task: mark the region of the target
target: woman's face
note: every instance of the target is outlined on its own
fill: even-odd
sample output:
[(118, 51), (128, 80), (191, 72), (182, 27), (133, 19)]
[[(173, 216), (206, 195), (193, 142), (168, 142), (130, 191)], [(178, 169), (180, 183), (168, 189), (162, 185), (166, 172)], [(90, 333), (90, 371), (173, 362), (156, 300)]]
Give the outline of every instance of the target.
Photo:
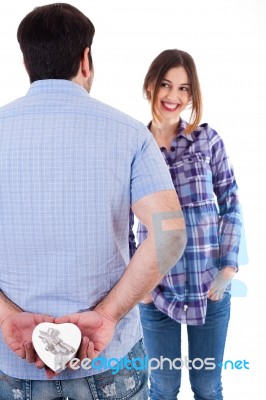
[[(159, 89), (157, 95), (154, 105), (156, 113), (160, 116), (162, 120), (174, 120), (173, 122), (179, 121), (179, 114), (185, 109), (189, 102), (191, 95), (191, 86), (189, 81), (188, 76), (184, 67), (180, 66), (169, 69), (162, 81)], [(151, 87), (151, 95), (152, 93), (152, 89)]]

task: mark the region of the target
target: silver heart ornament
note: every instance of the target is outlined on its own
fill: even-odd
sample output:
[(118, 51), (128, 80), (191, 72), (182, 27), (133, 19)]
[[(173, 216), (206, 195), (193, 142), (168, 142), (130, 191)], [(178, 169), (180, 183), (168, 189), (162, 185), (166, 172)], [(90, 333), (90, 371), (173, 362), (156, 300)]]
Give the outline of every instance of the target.
[(52, 370), (57, 373), (61, 372), (66, 368), (66, 364), (75, 356), (79, 348), (81, 340), (81, 331), (77, 326), (71, 323), (56, 324), (47, 322), (44, 322), (37, 325), (34, 330), (32, 336), (32, 341), (36, 352), (42, 361)]

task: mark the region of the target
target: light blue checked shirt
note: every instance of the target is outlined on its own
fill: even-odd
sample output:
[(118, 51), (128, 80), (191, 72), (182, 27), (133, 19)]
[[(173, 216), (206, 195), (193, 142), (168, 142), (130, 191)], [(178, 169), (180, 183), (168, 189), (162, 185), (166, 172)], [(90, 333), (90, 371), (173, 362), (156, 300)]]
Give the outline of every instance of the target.
[[(128, 233), (130, 205), (145, 196), (161, 190), (174, 189), (169, 172), (159, 149), (152, 136), (144, 125), (116, 110), (94, 99), (78, 84), (64, 80), (46, 80), (33, 83), (26, 96), (0, 108), (0, 290), (23, 310), (57, 316), (93, 308), (110, 290), (120, 278), (129, 262)], [(112, 341), (101, 356), (119, 358), (124, 356), (142, 336), (137, 308), (133, 308), (119, 323)], [(17, 357), (3, 342), (0, 335), (0, 369), (9, 375), (22, 379), (46, 379), (44, 371)], [(96, 371), (80, 369), (74, 372), (65, 370), (57, 379), (78, 378), (92, 374)]]

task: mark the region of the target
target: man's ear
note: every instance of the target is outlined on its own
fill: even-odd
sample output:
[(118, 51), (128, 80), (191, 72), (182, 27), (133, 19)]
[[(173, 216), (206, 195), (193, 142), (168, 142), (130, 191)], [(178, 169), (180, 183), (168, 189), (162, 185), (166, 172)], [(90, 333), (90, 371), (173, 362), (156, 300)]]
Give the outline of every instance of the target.
[(22, 61), (27, 73), (28, 73), (28, 69), (24, 59), (24, 57)]
[(83, 56), (81, 60), (81, 69), (82, 75), (86, 78), (90, 76), (91, 74), (89, 59), (88, 55), (90, 50), (89, 49), (87, 46), (84, 51)]

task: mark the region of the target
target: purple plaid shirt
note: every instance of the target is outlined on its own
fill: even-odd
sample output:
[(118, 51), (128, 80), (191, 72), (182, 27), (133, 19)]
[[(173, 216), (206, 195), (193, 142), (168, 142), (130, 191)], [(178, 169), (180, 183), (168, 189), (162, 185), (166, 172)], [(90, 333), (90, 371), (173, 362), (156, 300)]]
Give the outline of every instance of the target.
[[(169, 152), (162, 146), (161, 150), (167, 164), (181, 204), (186, 224), (188, 241), (184, 254), (180, 260), (163, 279), (152, 293), (156, 307), (178, 322), (193, 325), (200, 325), (205, 322), (207, 303), (207, 294), (211, 284), (218, 270), (226, 266), (238, 267), (238, 257), (241, 228), (241, 218), (240, 207), (237, 194), (237, 187), (232, 166), (226, 153), (223, 141), (217, 133), (205, 123), (201, 125), (190, 135), (183, 133), (187, 123), (181, 119), (180, 127)], [(147, 231), (144, 225), (138, 224), (137, 237), (139, 244), (147, 237)], [(134, 236), (131, 229), (130, 238), (130, 249), (132, 254), (134, 250)], [(131, 215), (131, 224), (134, 219)]]

